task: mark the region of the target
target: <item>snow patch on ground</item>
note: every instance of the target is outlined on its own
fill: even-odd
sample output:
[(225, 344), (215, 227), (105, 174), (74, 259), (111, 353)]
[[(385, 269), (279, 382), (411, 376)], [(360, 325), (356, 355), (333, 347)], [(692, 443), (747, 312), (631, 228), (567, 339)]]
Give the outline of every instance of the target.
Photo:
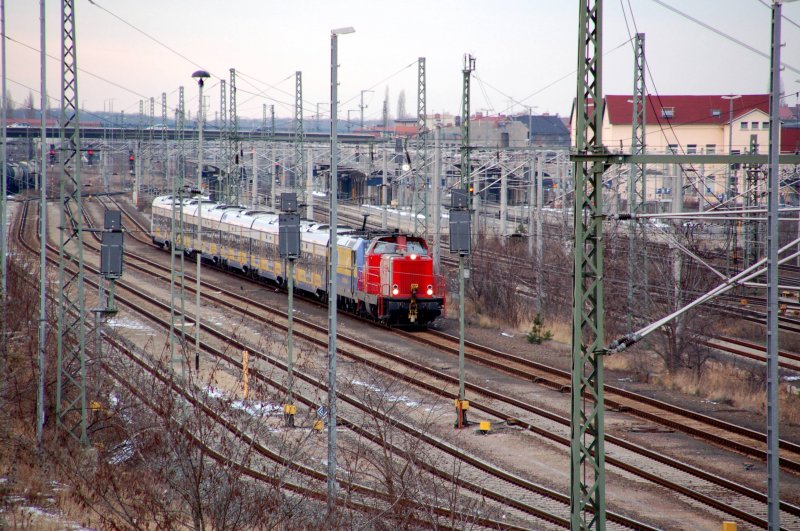
[(112, 328), (125, 328), (131, 330), (148, 332), (152, 335), (155, 335), (155, 331), (147, 325), (137, 320), (128, 317), (124, 317), (120, 319), (109, 319), (106, 324)]
[(112, 465), (118, 465), (128, 460), (133, 457), (135, 449), (134, 443), (128, 439), (127, 439), (114, 448), (111, 456), (108, 462)]
[(416, 407), (420, 405), (418, 402), (404, 395), (399, 395), (399, 396), (388, 394), (382, 389), (376, 386), (356, 380), (354, 380), (353, 385), (364, 387), (371, 391), (383, 396), (388, 401), (393, 403), (397, 402), (402, 403), (408, 407)]
[(49, 521), (56, 525), (64, 525), (63, 529), (66, 529), (78, 531), (93, 531), (73, 522), (64, 522), (62, 513), (56, 512), (50, 512), (40, 508), (32, 506), (21, 507), (21, 510), (30, 514), (36, 518), (43, 520)]
[[(234, 409), (242, 411), (252, 416), (261, 417), (282, 414), (283, 410), (282, 405), (258, 401), (236, 399), (230, 402), (230, 406)], [(222, 391), (212, 386), (205, 386), (204, 391), (210, 398), (219, 399), (225, 399), (227, 398)]]

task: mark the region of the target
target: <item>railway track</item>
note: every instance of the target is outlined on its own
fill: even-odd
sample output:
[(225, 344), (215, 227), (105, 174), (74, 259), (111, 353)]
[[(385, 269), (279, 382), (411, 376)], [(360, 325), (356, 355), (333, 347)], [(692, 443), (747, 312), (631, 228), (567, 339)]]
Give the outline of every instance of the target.
[[(477, 468), (480, 472), (476, 477), (483, 477), (488, 474), (541, 498), (537, 505), (508, 498), (507, 492), (494, 492), (483, 483), (467, 481), (460, 477), (454, 477), (451, 471), (439, 470), (427, 466), (427, 471), (464, 489), (499, 502), (506, 506), (509, 511), (517, 511), (561, 527), (569, 527), (569, 521), (564, 517), (541, 509), (539, 505), (552, 506), (554, 502), (561, 506), (561, 512), (568, 511), (569, 503), (568, 497), (519, 477), (475, 458), (452, 445), (426, 435), (423, 440), (435, 448)], [(127, 306), (164, 330), (169, 330), (169, 322), (159, 317), (155, 312), (145, 309), (145, 305), (152, 305), (162, 312), (169, 312), (168, 305), (124, 282), (118, 282), (118, 287), (128, 296), (118, 298), (117, 302)], [(201, 321), (200, 325), (204, 335), (210, 335), (226, 345), (234, 347), (238, 351), (246, 349), (257, 359), (264, 361), (268, 366), (286, 370), (286, 366), (281, 360), (258, 351), (253, 345), (247, 344)], [(374, 433), (361, 427), (359, 423), (340, 414), (336, 416), (342, 425), (377, 444), (387, 442), (377, 440)], [(222, 349), (203, 341), (202, 350), (238, 369), (242, 369), (241, 363)], [(610, 512), (608, 521), (620, 524), (620, 528), (635, 529), (655, 529), (634, 520)], [(323, 392), (327, 392), (327, 386), (322, 383), (319, 375), (308, 374), (294, 369), (295, 378), (305, 382)], [(381, 415), (380, 411), (372, 410), (357, 399), (339, 392), (339, 399), (372, 415)], [(509, 527), (517, 529), (526, 529), (505, 520), (482, 519), (484, 524), (494, 528)], [(282, 382), (255, 372), (254, 377), (281, 391), (287, 391)], [(417, 428), (396, 418), (385, 419), (410, 434), (418, 434)], [(295, 393), (295, 399), (313, 410), (318, 406), (314, 398)], [(25, 247), (32, 253), (37, 252), (34, 246), (24, 242)], [(391, 449), (402, 458), (402, 449), (396, 446)], [(132, 302), (128, 300), (131, 295), (143, 302)], [(87, 265), (87, 271), (96, 274), (97, 270)], [(250, 317), (260, 320), (263, 316), (253, 313)], [(193, 318), (187, 315), (183, 318), (194, 324)], [(49, 244), (50, 253), (57, 253), (56, 249)], [(96, 283), (86, 279), (87, 283), (96, 287)], [(322, 344), (327, 334), (317, 341)], [(57, 263), (57, 259), (49, 258), (51, 262)]]
[[(751, 430), (613, 386), (605, 384), (607, 407), (617, 408), (650, 421), (699, 437), (710, 442), (766, 461), (766, 434)], [(571, 373), (471, 342), (466, 342), (465, 358), (491, 367), (566, 393), (571, 385)], [(434, 331), (410, 333), (395, 329), (386, 329), (400, 336), (404, 342), (415, 342), (428, 346), (434, 346), (457, 356), (458, 338)], [(800, 445), (783, 440), (780, 448), (790, 455), (781, 459), (781, 465), (785, 470), (800, 473)], [(146, 229), (115, 201), (116, 206), (125, 212), (126, 218), (136, 224), (138, 234), (146, 233)], [(163, 267), (144, 257), (136, 257), (156, 267)], [(149, 241), (139, 237), (140, 242), (151, 245)], [(208, 285), (215, 290), (220, 287)], [(253, 304), (253, 300), (246, 303)]]
[[(418, 427), (396, 418), (384, 419), (408, 434), (420, 438), (436, 449), (461, 462), (477, 468), (479, 475), (491, 477), (525, 491), (527, 496), (534, 495), (542, 498), (539, 503), (546, 506), (556, 503), (561, 505), (561, 512), (568, 511), (569, 497), (546, 487), (532, 482), (477, 458), (451, 444), (419, 431)], [(212, 283), (202, 282), (203, 286), (209, 288), (203, 295), (212, 303), (243, 314), (251, 319), (262, 320), (268, 316), (272, 326), (286, 331), (286, 325), (275, 318), (286, 320), (286, 313), (253, 300), (243, 298), (239, 295)], [(215, 328), (201, 323), (203, 335), (210, 334), (237, 349), (247, 349), (253, 356), (283, 371), (288, 369), (282, 360), (264, 354)], [(327, 328), (294, 317), (294, 335), (323, 349), (327, 347), (328, 337)], [(502, 493), (494, 493), (484, 485), (461, 486), (513, 506), (519, 501), (510, 500)], [(608, 521), (618, 523), (625, 528), (640, 529), (650, 529), (648, 525), (610, 512)], [(565, 516), (559, 516), (552, 519), (533, 506), (522, 504), (517, 509), (552, 522), (569, 526)], [(143, 268), (128, 261), (127, 265), (167, 280), (167, 276), (155, 270), (160, 266), (142, 257), (137, 257), (137, 261), (144, 260), (148, 266)], [(319, 375), (305, 375), (294, 368), (295, 377), (314, 385), (321, 391), (328, 392)], [(339, 354), (360, 361), (367, 361), (361, 354), (339, 347)], [(372, 347), (361, 345), (355, 340), (340, 334), (340, 339), (373, 353), (380, 352)], [(338, 398), (353, 406), (359, 406), (359, 400), (340, 394)], [(242, 368), (238, 361), (226, 355), (226, 361), (230, 364)], [(319, 405), (307, 400), (306, 405), (313, 410)], [(379, 411), (367, 410), (367, 414), (375, 416), (382, 415)], [(279, 382), (273, 382), (269, 384), (284, 389)], [(221, 357), (223, 352), (217, 350), (214, 356)], [(373, 437), (368, 431), (359, 435)], [(164, 310), (169, 311), (168, 305), (162, 304)]]
[[(764, 363), (767, 361), (766, 356), (766, 347), (750, 342), (735, 338), (725, 337), (715, 337), (703, 342), (706, 346), (741, 357)], [(800, 372), (800, 355), (784, 351), (779, 351), (779, 358), (778, 365), (783, 369)]]
[[(256, 302), (251, 300), (242, 301), (240, 297), (237, 296), (235, 300), (239, 301), (232, 304), (240, 306), (245, 306), (249, 308), (258, 306)], [(320, 341), (319, 345), (323, 346), (327, 344), (326, 330), (319, 328), (318, 333), (317, 340)], [(497, 410), (490, 413), (498, 418), (503, 419), (509, 419), (514, 420), (513, 415)], [(752, 492), (747, 492), (747, 489), (745, 489), (746, 494), (743, 495), (748, 496), (753, 496), (753, 499), (758, 499), (763, 501), (765, 498), (763, 494)], [(749, 520), (747, 515), (737, 515), (745, 520), (750, 521), (756, 525), (759, 525), (758, 519), (756, 516), (755, 521)], [(788, 505), (784, 505), (784, 509), (793, 513), (797, 513), (797, 509), (792, 507)], [(712, 481), (715, 479), (712, 475), (706, 474), (707, 480)], [(425, 369), (420, 367), (415, 367), (414, 370), (417, 371)], [(732, 488), (732, 484), (726, 484), (724, 488)], [(263, 315), (264, 308), (259, 308), (259, 313)], [(657, 456), (657, 454), (650, 454), (656, 456), (656, 460), (662, 459), (661, 457)], [(559, 421), (563, 424), (566, 420), (562, 419)], [(215, 290), (220, 290), (220, 287), (215, 287)], [(282, 314), (284, 319), (286, 314)], [(366, 363), (363, 359), (361, 363)], [(218, 304), (219, 304), (219, 301), (214, 301)], [(525, 425), (522, 423), (518, 425)], [(477, 407), (474, 404), (473, 407)], [(530, 428), (534, 428), (531, 425)], [(681, 491), (678, 489), (679, 493)], [(690, 468), (685, 470), (689, 470)]]

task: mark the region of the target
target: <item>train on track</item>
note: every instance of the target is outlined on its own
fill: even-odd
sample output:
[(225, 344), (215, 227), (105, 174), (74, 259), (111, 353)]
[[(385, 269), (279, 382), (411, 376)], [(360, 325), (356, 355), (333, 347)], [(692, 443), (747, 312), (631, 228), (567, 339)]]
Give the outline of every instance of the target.
[[(445, 313), (446, 286), (443, 277), (434, 274), (433, 261), (426, 241), (418, 237), (396, 233), (376, 235), (339, 226), (335, 244), (338, 260), (336, 277), (337, 305), (341, 309), (391, 325), (425, 326)], [(200, 252), (204, 258), (222, 267), (245, 273), (253, 278), (285, 284), (288, 268), (285, 260), (279, 257), (278, 214), (225, 204), (205, 199), (183, 199), (183, 237), (172, 243), (170, 238), (173, 213), (180, 205), (172, 196), (159, 196), (152, 201), (151, 239), (159, 247), (181, 249), (186, 255), (194, 257)], [(295, 261), (294, 282), (295, 287), (324, 301), (328, 299), (329, 281), (329, 225), (303, 220), (300, 227), (301, 245), (300, 257)], [(198, 226), (202, 226), (202, 237), (198, 245)], [(202, 219), (198, 223), (198, 210)]]

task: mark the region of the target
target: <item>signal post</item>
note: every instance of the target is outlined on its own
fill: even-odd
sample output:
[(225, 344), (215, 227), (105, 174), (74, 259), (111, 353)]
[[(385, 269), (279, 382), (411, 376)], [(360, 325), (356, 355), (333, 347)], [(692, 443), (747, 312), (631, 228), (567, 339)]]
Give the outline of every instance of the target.
[(287, 370), (288, 374), (287, 385), (287, 398), (284, 404), (284, 418), (287, 427), (295, 427), (296, 406), (293, 402), (293, 300), (294, 274), (294, 260), (300, 256), (300, 235), (299, 231), (300, 217), (297, 211), (297, 204), (296, 193), (282, 193), (280, 199), (281, 212), (279, 216), (279, 256), (287, 261), (288, 266), (287, 277), (288, 286), (287, 339)]
[(465, 295), (465, 278), (469, 278), (469, 269), (464, 269), (464, 259), (471, 253), (471, 220), (468, 205), (468, 192), (464, 190), (452, 189), (451, 196), (450, 223), (449, 227), (450, 253), (459, 253), (459, 388), (458, 397), (455, 402), (457, 416), (455, 427), (460, 429), (468, 425), (467, 414), (469, 403), (465, 398), (464, 339), (465, 333), (464, 299)]

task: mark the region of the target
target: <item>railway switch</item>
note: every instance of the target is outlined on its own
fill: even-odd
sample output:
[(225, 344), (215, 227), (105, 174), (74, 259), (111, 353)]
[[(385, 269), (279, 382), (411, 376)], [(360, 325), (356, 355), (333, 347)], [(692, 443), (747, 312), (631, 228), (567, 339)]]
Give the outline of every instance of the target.
[(487, 435), (491, 429), (491, 422), (489, 421), (480, 421), (479, 426), (479, 432), (484, 435)]

